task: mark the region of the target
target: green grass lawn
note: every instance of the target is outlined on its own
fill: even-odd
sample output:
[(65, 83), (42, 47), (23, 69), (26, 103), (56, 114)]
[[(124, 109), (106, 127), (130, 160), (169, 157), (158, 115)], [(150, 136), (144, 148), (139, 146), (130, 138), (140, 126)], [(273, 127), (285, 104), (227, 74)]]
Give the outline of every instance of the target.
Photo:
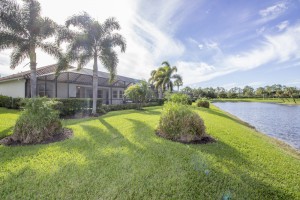
[[(61, 142), (43, 145), (10, 147), (0, 146), (0, 199), (223, 199), (281, 199), (300, 199), (300, 154), (281, 143), (257, 132), (244, 125), (238, 120), (212, 106), (212, 109), (194, 108), (203, 118), (207, 127), (207, 132), (219, 141), (217, 143), (202, 145), (186, 145), (169, 141), (155, 135), (155, 128), (158, 123), (161, 107), (151, 107), (141, 111), (132, 110), (111, 112), (98, 118), (75, 120), (65, 120), (64, 125), (73, 130), (75, 134), (73, 138)], [(17, 115), (15, 111), (0, 109), (0, 135), (11, 133), (12, 127)]]
[[(224, 99), (214, 99), (211, 101), (218, 102), (262, 102), (275, 103), (286, 104), (295, 105), (295, 103), (292, 98), (286, 98), (282, 99), (274, 98), (236, 98), (232, 99), (226, 98)], [(300, 105), (300, 99), (298, 98), (296, 99), (295, 100), (297, 105)]]

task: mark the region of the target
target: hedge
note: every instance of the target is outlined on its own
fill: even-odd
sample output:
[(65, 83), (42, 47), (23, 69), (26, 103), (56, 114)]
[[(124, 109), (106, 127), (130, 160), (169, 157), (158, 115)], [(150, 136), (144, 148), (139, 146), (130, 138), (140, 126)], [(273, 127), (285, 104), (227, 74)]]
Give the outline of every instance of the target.
[[(53, 99), (59, 102), (60, 102), (57, 107), (57, 108), (60, 112), (60, 116), (71, 116), (79, 112), (87, 112), (87, 113), (91, 112), (92, 108), (92, 104), (93, 100), (90, 98), (67, 98), (65, 99), (61, 98), (60, 98)], [(101, 108), (102, 104), (102, 99), (97, 99), (97, 110)]]
[[(91, 114), (92, 108), (92, 99), (90, 98), (65, 98), (67, 99), (59, 98), (58, 98), (53, 99), (59, 102), (56, 107), (55, 109), (59, 110), (60, 112), (60, 116), (63, 117), (72, 116), (76, 114), (77, 113), (84, 113), (88, 115)], [(97, 113), (102, 114), (111, 111), (123, 110), (132, 109), (137, 109), (137, 104), (133, 103), (127, 104), (105, 105), (102, 105), (102, 99), (98, 99), (97, 102)], [(23, 107), (24, 105), (23, 98), (14, 98), (6, 96), (0, 95), (0, 107), (3, 107), (11, 109), (19, 109)], [(157, 101), (155, 102), (151, 102), (143, 104), (143, 107), (156, 106), (163, 104), (163, 101)]]
[(19, 109), (22, 105), (22, 98), (15, 98), (7, 96), (1, 95), (0, 96), (0, 107), (3, 107), (11, 109)]

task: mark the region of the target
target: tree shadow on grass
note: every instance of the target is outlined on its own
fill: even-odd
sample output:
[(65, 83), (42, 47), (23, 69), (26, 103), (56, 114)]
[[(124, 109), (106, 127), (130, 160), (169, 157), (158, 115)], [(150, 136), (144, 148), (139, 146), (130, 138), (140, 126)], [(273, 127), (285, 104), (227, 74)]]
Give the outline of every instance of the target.
[(231, 120), (239, 124), (246, 126), (250, 128), (255, 129), (255, 127), (248, 123), (243, 121), (229, 113), (223, 114), (225, 113), (221, 113), (226, 111), (218, 111), (213, 109), (199, 108), (195, 108), (202, 111), (203, 112), (214, 115)]
[(14, 127), (12, 126), (10, 127), (5, 129), (0, 132), (0, 140), (3, 138), (8, 136), (11, 135)]

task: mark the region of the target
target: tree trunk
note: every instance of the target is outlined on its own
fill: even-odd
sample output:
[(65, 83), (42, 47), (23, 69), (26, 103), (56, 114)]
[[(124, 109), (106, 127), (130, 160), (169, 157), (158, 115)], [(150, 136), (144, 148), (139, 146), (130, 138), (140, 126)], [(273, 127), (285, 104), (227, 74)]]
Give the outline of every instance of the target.
[(97, 100), (98, 84), (98, 71), (97, 58), (97, 54), (95, 53), (94, 57), (93, 74), (93, 101), (92, 114), (95, 115), (96, 113), (97, 104)]
[(31, 73), (30, 71), (31, 75), (30, 78), (31, 94), (31, 98), (35, 98), (36, 97), (37, 89), (36, 90), (37, 86), (36, 69), (36, 64), (37, 66), (36, 59), (36, 55), (35, 48), (32, 44), (30, 47), (30, 67)]
[(159, 87), (159, 99), (162, 99), (162, 89), (163, 88)]

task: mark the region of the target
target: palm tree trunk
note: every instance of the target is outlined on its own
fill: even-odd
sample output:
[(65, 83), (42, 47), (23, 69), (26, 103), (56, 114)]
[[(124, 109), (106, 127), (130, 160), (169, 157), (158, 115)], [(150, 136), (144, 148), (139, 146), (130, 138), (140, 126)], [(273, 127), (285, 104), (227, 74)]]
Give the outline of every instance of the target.
[(93, 74), (93, 101), (92, 114), (95, 115), (96, 113), (97, 104), (97, 100), (98, 84), (98, 71), (97, 58), (97, 54), (95, 53), (94, 57)]
[(163, 88), (159, 87), (159, 99), (162, 99), (162, 89)]
[(31, 73), (30, 71), (31, 75), (30, 78), (31, 94), (31, 98), (35, 98), (36, 97), (37, 89), (36, 90), (37, 86), (36, 69), (36, 64), (37, 66), (36, 59), (36, 55), (35, 48), (32, 44), (30, 47), (30, 67)]

